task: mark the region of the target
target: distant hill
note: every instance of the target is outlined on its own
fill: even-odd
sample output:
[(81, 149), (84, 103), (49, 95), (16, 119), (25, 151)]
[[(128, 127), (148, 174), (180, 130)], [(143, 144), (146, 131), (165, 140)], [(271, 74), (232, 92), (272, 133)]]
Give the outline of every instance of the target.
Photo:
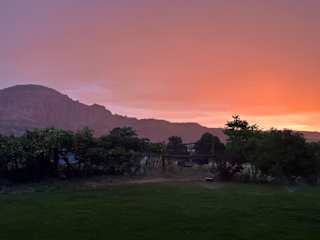
[(153, 141), (165, 141), (170, 136), (174, 135), (181, 136), (187, 142), (192, 142), (198, 139), (205, 132), (210, 132), (224, 140), (224, 135), (221, 129), (209, 128), (204, 127), (196, 123), (172, 123), (164, 120), (144, 119), (140, 120), (113, 114), (103, 106), (97, 104), (89, 106), (73, 100), (66, 95), (64, 95), (53, 89), (37, 85), (19, 85), (1, 90), (0, 91), (0, 133), (5, 134), (22, 134), (26, 129), (50, 127), (54, 127), (66, 129), (74, 131), (87, 126), (93, 129), (98, 136), (107, 133), (115, 127), (128, 126), (132, 127), (137, 131), (140, 136), (149, 138)]
[[(112, 113), (104, 107), (96, 104), (89, 106), (73, 100), (66, 95), (64, 95), (53, 89), (37, 85), (18, 85), (16, 86), (0, 90), (0, 133), (5, 134), (13, 134), (20, 135), (27, 129), (37, 128), (54, 127), (66, 129), (75, 131), (86, 126), (93, 129), (98, 136), (107, 133), (112, 129), (116, 127), (129, 126), (134, 128), (140, 136), (148, 138), (155, 142), (166, 141), (169, 136), (177, 135), (182, 137), (185, 142), (193, 142), (199, 139), (203, 133), (209, 132), (217, 136), (223, 141), (226, 139), (221, 128), (207, 128), (196, 123), (174, 123), (162, 120), (148, 119), (139, 119), (121, 116)], [(320, 133), (316, 132), (304, 132), (307, 139), (314, 141), (320, 141)]]

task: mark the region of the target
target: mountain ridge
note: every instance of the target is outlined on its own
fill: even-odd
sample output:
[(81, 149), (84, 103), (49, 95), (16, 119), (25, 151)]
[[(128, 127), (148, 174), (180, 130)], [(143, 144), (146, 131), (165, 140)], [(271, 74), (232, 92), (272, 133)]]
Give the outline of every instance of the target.
[(197, 123), (174, 123), (164, 120), (150, 119), (140, 119), (113, 114), (103, 106), (98, 104), (88, 105), (76, 101), (54, 89), (38, 85), (28, 84), (30, 85), (18, 85), (0, 90), (0, 133), (5, 134), (21, 134), (26, 130), (32, 128), (36, 128), (55, 127), (75, 131), (86, 126), (93, 129), (98, 136), (102, 135), (107, 133), (115, 127), (129, 126), (134, 128), (140, 136), (149, 138), (153, 141), (165, 141), (169, 136), (176, 135), (181, 136), (186, 142), (192, 142), (198, 139), (203, 132), (210, 132), (216, 135), (222, 139), (225, 139), (221, 129), (215, 128), (206, 128)]
[[(95, 131), (96, 135), (100, 136), (107, 133), (115, 127), (129, 126), (134, 128), (141, 137), (145, 137), (155, 142), (159, 142), (166, 141), (169, 136), (181, 136), (185, 142), (193, 142), (199, 139), (203, 133), (209, 132), (219, 137), (223, 141), (227, 140), (221, 128), (209, 128), (196, 123), (189, 122), (183, 123), (177, 123), (168, 121), (149, 118), (141, 119), (114, 114), (103, 106), (98, 104), (87, 105), (74, 100), (67, 95), (61, 93), (55, 89), (39, 85), (28, 84), (26, 85), (18, 85), (6, 88), (0, 90), (0, 134), (13, 134), (17, 135), (22, 134), (25, 130), (35, 128), (55, 127), (75, 131), (87, 126)], [(302, 132), (309, 141), (320, 141), (320, 132)]]

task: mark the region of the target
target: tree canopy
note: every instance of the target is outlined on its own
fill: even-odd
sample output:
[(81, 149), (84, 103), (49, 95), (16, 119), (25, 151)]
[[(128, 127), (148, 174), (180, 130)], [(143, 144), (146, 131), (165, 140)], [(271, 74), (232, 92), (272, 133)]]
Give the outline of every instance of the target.
[(195, 144), (193, 151), (188, 151), (187, 146), (179, 136), (173, 136), (169, 138), (167, 143), (152, 143), (147, 139), (139, 137), (135, 130), (129, 127), (116, 128), (99, 138), (95, 137), (94, 132), (87, 127), (75, 132), (52, 128), (28, 130), (21, 136), (0, 136), (0, 179), (8, 179), (14, 181), (36, 181), (46, 178), (58, 177), (62, 174), (66, 179), (74, 176), (81, 177), (96, 175), (135, 174), (139, 169), (142, 159), (155, 153), (160, 159), (163, 154), (177, 158), (185, 157), (185, 159), (197, 158), (196, 164), (211, 164), (211, 172), (223, 180), (234, 180), (269, 181), (268, 179), (283, 182), (291, 182), (302, 181), (310, 183), (317, 183), (320, 172), (320, 143), (308, 143), (301, 134), (290, 130), (281, 130), (271, 129), (263, 132), (257, 125), (253, 125), (237, 116), (233, 116), (233, 119), (226, 124), (224, 131), (228, 138), (225, 144), (221, 142), (219, 138), (209, 133), (204, 133)]

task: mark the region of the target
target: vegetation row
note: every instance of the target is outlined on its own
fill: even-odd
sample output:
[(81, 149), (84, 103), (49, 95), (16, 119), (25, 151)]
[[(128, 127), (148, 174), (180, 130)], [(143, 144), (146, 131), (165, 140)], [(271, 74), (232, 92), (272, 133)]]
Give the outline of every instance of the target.
[(144, 159), (150, 159), (150, 156), (157, 156), (164, 161), (165, 157), (179, 156), (179, 164), (190, 159), (190, 155), (199, 157), (194, 161), (199, 164), (209, 163), (210, 170), (215, 177), (222, 180), (254, 181), (265, 182), (275, 181), (282, 182), (296, 182), (301, 181), (312, 184), (317, 183), (320, 172), (320, 143), (308, 143), (301, 134), (290, 130), (280, 130), (272, 129), (264, 131), (255, 125), (250, 125), (246, 120), (241, 120), (239, 116), (234, 116), (232, 121), (227, 122), (224, 132), (228, 138), (226, 143), (222, 143), (219, 138), (209, 133), (205, 133), (195, 144), (191, 153), (180, 137), (176, 136), (170, 137), (167, 143), (153, 143), (147, 139), (139, 137), (133, 129), (128, 127), (116, 128), (106, 135), (99, 137), (95, 137), (92, 131), (87, 128), (74, 132), (53, 128), (29, 130), (21, 136), (0, 136), (0, 180), (14, 182), (38, 181), (47, 178), (62, 178), (69, 179), (73, 177), (86, 177), (96, 175), (133, 175), (138, 173)]

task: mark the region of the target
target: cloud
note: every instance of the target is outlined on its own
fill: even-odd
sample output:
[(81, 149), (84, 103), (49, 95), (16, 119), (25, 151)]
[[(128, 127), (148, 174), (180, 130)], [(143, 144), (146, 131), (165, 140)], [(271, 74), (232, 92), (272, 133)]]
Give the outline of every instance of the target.
[(320, 99), (318, 95), (320, 70), (318, 66), (320, 55), (318, 44), (320, 40), (319, 26), (320, 18), (317, 11), (319, 4), (313, 1), (301, 3), (297, 1), (286, 2), (272, 1), (226, 1), (133, 1), (57, 1), (47, 3), (33, 0), (20, 6), (17, 1), (4, 5), (7, 13), (1, 14), (0, 34), (8, 37), (0, 42), (0, 50), (3, 54), (0, 60), (0, 86), (4, 87), (19, 83), (34, 83), (46, 85), (67, 93), (73, 97), (89, 104), (96, 102), (105, 105), (112, 110), (142, 118), (147, 117), (156, 117), (179, 121), (196, 121), (209, 126), (221, 126), (234, 113), (239, 113), (265, 126), (293, 126), (297, 128), (318, 129), (317, 123), (312, 120), (320, 111)]

